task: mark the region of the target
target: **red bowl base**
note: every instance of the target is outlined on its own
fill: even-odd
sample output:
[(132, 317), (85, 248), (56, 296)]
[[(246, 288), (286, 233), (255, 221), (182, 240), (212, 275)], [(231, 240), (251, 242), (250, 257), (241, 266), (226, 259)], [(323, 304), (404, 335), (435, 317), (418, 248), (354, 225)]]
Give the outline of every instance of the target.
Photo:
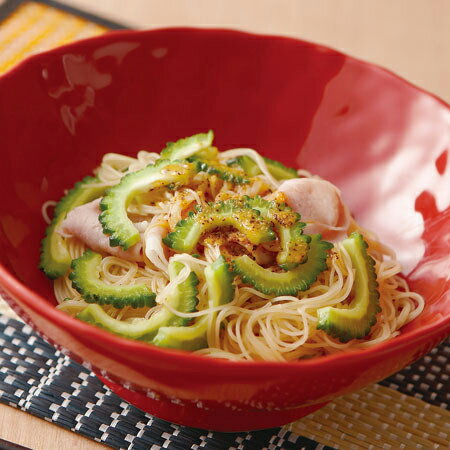
[(281, 411), (254, 410), (240, 411), (234, 411), (230, 414), (230, 408), (216, 409), (203, 409), (193, 405), (180, 405), (168, 401), (152, 399), (135, 391), (129, 390), (97, 374), (99, 379), (115, 393), (122, 398), (140, 409), (162, 419), (181, 425), (221, 432), (234, 432), (249, 431), (275, 427), (284, 425), (310, 414), (326, 405), (325, 403)]

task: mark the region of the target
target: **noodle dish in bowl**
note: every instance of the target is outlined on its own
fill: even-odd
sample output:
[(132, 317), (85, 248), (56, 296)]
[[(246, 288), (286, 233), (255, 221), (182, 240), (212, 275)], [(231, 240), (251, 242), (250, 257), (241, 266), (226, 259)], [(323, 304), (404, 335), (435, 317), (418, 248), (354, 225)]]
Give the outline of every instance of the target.
[(450, 330), (450, 174), (448, 161), (450, 112), (447, 104), (385, 70), (322, 46), (299, 40), (225, 30), (169, 29), (113, 32), (35, 55), (0, 77), (2, 160), (0, 224), (0, 292), (21, 318), (65, 354), (84, 365), (119, 396), (155, 416), (178, 424), (220, 431), (240, 431), (284, 425), (317, 410), (335, 398), (384, 379), (422, 357), (447, 336)]

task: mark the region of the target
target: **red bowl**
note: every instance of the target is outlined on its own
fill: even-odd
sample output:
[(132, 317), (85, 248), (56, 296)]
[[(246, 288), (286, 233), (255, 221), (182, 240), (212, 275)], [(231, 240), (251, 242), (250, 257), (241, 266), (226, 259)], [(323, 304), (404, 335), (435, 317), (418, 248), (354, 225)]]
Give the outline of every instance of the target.
[[(2, 161), (0, 231), (0, 283), (12, 307), (43, 336), (95, 371), (117, 394), (156, 416), (182, 424), (224, 431), (255, 429), (285, 424), (315, 410), (337, 396), (354, 391), (398, 371), (436, 346), (450, 332), (450, 171), (447, 165), (450, 114), (448, 105), (383, 69), (320, 46), (298, 40), (219, 30), (170, 29), (142, 32), (118, 32), (87, 40), (32, 57), (0, 79), (0, 127)], [(51, 282), (37, 269), (40, 242), (45, 229), (40, 207), (46, 200), (59, 198), (63, 191), (98, 165), (104, 152), (134, 154), (142, 148), (158, 150), (168, 141), (213, 128), (219, 148), (251, 147), (284, 163), (313, 171), (338, 185), (356, 218), (397, 250), (411, 287), (426, 296), (425, 312), (402, 330), (401, 336), (366, 350), (289, 363), (224, 361), (160, 348), (118, 337), (56, 311)]]

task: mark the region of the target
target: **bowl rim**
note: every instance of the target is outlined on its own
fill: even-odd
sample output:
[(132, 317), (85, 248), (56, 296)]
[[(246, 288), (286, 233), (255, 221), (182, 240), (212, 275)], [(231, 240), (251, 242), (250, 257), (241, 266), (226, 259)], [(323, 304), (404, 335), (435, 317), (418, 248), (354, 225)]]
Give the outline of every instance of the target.
[[(140, 341), (124, 338), (79, 320), (59, 310), (40, 294), (30, 288), (11, 273), (4, 265), (0, 262), (0, 283), (13, 297), (17, 297), (30, 309), (68, 331), (75, 330), (77, 335), (83, 335), (115, 347), (125, 354), (136, 352), (151, 359), (156, 358), (159, 362), (176, 363), (184, 362), (195, 363), (195, 367), (199, 370), (205, 367), (218, 369), (225, 374), (233, 372), (237, 367), (254, 372), (265, 370), (278, 369), (300, 371), (307, 367), (323, 370), (342, 365), (346, 366), (361, 359), (379, 358), (421, 341), (428, 336), (439, 335), (450, 332), (450, 315), (444, 316), (415, 330), (367, 348), (332, 354), (310, 359), (287, 361), (264, 361), (230, 360), (210, 357), (180, 350), (157, 347)], [(333, 48), (298, 38), (281, 35), (262, 34), (232, 29), (218, 28), (183, 27), (164, 27), (147, 30), (127, 30), (113, 31), (93, 37), (77, 41), (27, 57), (13, 68), (0, 76), (0, 90), (4, 81), (30, 66), (49, 57), (65, 52), (83, 48), (87, 44), (103, 44), (116, 41), (127, 36), (132, 36), (141, 40), (154, 34), (172, 32), (196, 33), (212, 36), (227, 35), (237, 37), (249, 37), (267, 40), (288, 41), (313, 48), (317, 51), (340, 55), (351, 61), (374, 70), (379, 71), (399, 80), (415, 90), (432, 98), (450, 111), (450, 105), (442, 99), (389, 70), (381, 66), (353, 57)]]
[(389, 69), (384, 67), (378, 63), (370, 62), (358, 57), (352, 56), (331, 46), (320, 44), (310, 40), (296, 37), (278, 34), (268, 34), (248, 31), (239, 29), (219, 27), (215, 28), (206, 27), (184, 26), (175, 26), (171, 27), (161, 27), (139, 30), (129, 29), (111, 30), (99, 35), (78, 40), (28, 56), (26, 57), (4, 73), (0, 74), (0, 87), (3, 80), (7, 79), (15, 73), (23, 69), (23, 67), (41, 59), (45, 59), (49, 55), (56, 54), (94, 42), (101, 41), (114, 41), (118, 38), (129, 35), (138, 36), (145, 36), (165, 32), (181, 32), (216, 35), (232, 35), (246, 37), (257, 38), (261, 40), (268, 40), (283, 41), (301, 44), (315, 49), (320, 52), (334, 54), (342, 56), (349, 60), (382, 72), (405, 83), (411, 88), (434, 99), (450, 110), (450, 103), (433, 93)]

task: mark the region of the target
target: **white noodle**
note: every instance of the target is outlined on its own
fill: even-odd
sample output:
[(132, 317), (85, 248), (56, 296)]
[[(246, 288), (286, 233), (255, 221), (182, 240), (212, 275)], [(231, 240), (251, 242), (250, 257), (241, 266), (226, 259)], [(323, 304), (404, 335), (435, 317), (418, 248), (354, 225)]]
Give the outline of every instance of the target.
[[(203, 271), (221, 255), (221, 245), (205, 241), (199, 258), (186, 254), (175, 254), (163, 246), (162, 238), (196, 205), (203, 205), (212, 198), (239, 195), (264, 195), (269, 199), (280, 183), (271, 175), (263, 158), (252, 149), (234, 149), (218, 154), (221, 162), (239, 156), (248, 156), (254, 160), (262, 174), (252, 178), (251, 183), (237, 186), (200, 172), (194, 178), (191, 184), (170, 192), (156, 193), (153, 201), (128, 204), (128, 213), (134, 215), (133, 221), (137, 229), (143, 233), (142, 240), (145, 257), (145, 266), (113, 256), (104, 256), (98, 269), (100, 280), (110, 285), (125, 285), (146, 284), (156, 295), (157, 306), (134, 309), (128, 306), (118, 309), (111, 306), (103, 306), (104, 311), (113, 318), (130, 324), (149, 319), (164, 308), (181, 317), (196, 321), (206, 317), (207, 325), (206, 336), (208, 347), (197, 351), (198, 354), (232, 360), (260, 360), (283, 361), (334, 353), (369, 347), (399, 335), (399, 329), (419, 315), (424, 307), (424, 300), (418, 293), (410, 292), (406, 281), (399, 275), (401, 268), (393, 251), (378, 241), (374, 234), (362, 228), (351, 218), (347, 207), (343, 205), (344, 219), (336, 228), (320, 224), (329, 230), (348, 232), (357, 230), (363, 234), (369, 245), (369, 250), (376, 263), (377, 278), (379, 285), (381, 313), (367, 338), (342, 343), (316, 328), (319, 308), (341, 306), (351, 294), (355, 279), (351, 259), (342, 244), (336, 244), (329, 257), (329, 266), (309, 288), (295, 296), (286, 295), (278, 296), (264, 294), (235, 280), (235, 296), (230, 303), (213, 307)], [(96, 171), (99, 181), (96, 185), (109, 186), (117, 184), (123, 176), (155, 162), (160, 154), (140, 151), (136, 158), (110, 153), (105, 155), (100, 166)], [(198, 276), (198, 311), (185, 313), (177, 310), (169, 301), (174, 290), (187, 279), (192, 271)], [(88, 305), (74, 288), (68, 274), (54, 281), (54, 291), (61, 310), (75, 316)], [(71, 258), (78, 258), (85, 250), (84, 243), (67, 235), (64, 239)], [(184, 266), (176, 276), (169, 280), (169, 266), (170, 262), (179, 262)], [(42, 206), (43, 218), (50, 223), (47, 208), (56, 204), (50, 201)], [(304, 170), (298, 170), (300, 176), (320, 178)]]
[(219, 159), (222, 161), (240, 156), (247, 156), (254, 160), (258, 166), (261, 171), (274, 189), (277, 189), (281, 183), (274, 178), (271, 174), (267, 167), (267, 165), (262, 156), (253, 149), (243, 148), (239, 148), (226, 151), (219, 154)]

